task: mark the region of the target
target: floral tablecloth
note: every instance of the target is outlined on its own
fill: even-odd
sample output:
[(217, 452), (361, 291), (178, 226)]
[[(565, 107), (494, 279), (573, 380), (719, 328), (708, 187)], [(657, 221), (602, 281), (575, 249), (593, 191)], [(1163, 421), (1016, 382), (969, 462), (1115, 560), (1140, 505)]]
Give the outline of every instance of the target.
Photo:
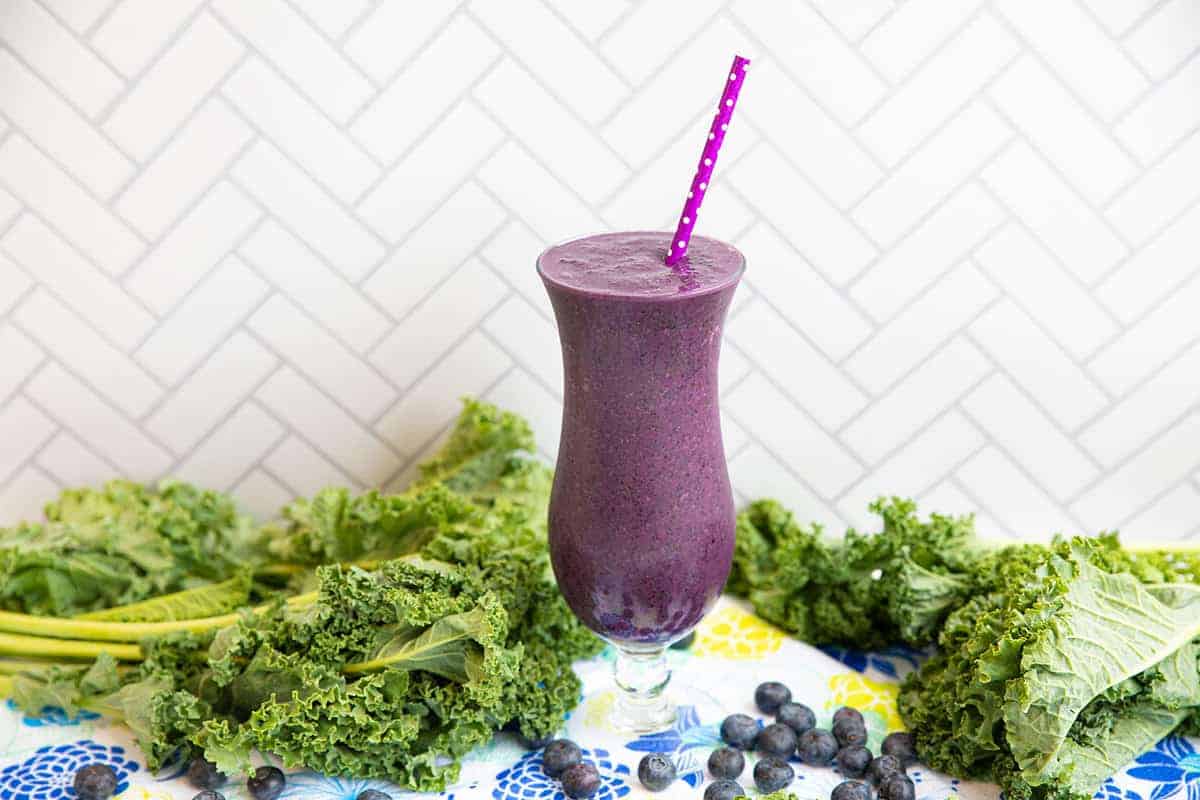
[[(863, 710), (873, 744), (902, 727), (895, 705), (898, 681), (919, 664), (923, 654), (900, 648), (872, 653), (810, 648), (760, 620), (735, 601), (723, 600), (701, 625), (691, 650), (670, 652), (674, 668), (673, 693), (679, 705), (678, 722), (668, 731), (637, 737), (606, 725), (614, 697), (611, 681), (611, 651), (576, 666), (584, 682), (584, 699), (566, 722), (564, 734), (578, 742), (600, 771), (604, 782), (596, 800), (700, 798), (706, 778), (704, 766), (710, 751), (719, 744), (718, 725), (725, 716), (738, 711), (761, 717), (751, 701), (755, 685), (766, 680), (781, 680), (792, 689), (795, 699), (812, 707), (825, 728), (834, 709), (847, 704)], [(45, 708), (39, 717), (20, 714), (10, 703), (0, 707), (0, 800), (69, 800), (75, 796), (70, 782), (77, 767), (97, 761), (110, 764), (120, 777), (120, 800), (189, 800), (197, 792), (182, 779), (184, 764), (151, 775), (127, 729), (85, 711), (71, 718), (58, 709)], [(541, 772), (539, 753), (525, 751), (513, 737), (502, 735), (466, 760), (460, 782), (437, 797), (443, 800), (563, 800), (558, 786)], [(1097, 800), (1200, 800), (1200, 755), (1196, 742), (1172, 736), (1105, 784)], [(310, 772), (290, 772), (282, 800), (353, 800), (365, 788), (377, 788), (400, 800), (422, 797), (380, 781), (329, 777)], [(917, 788), (916, 800), (996, 800), (996, 786), (956, 780), (919, 767), (909, 770)], [(636, 781), (637, 761), (650, 752), (667, 753), (675, 760), (681, 779), (666, 791), (652, 796)], [(825, 800), (840, 778), (830, 769), (809, 768), (796, 763), (797, 777), (790, 790), (804, 800)], [(229, 800), (251, 800), (243, 782), (230, 782), (222, 791)], [(749, 764), (741, 782), (753, 795)]]

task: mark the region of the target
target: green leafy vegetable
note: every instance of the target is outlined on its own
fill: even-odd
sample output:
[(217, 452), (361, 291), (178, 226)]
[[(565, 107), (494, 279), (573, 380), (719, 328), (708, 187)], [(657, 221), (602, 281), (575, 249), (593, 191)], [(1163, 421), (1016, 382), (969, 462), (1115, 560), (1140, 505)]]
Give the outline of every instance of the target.
[(196, 587), (138, 602), (77, 615), (77, 619), (99, 621), (136, 622), (159, 622), (185, 620), (226, 614), (248, 604), (250, 599), (252, 580), (249, 573), (243, 573), (225, 581)]

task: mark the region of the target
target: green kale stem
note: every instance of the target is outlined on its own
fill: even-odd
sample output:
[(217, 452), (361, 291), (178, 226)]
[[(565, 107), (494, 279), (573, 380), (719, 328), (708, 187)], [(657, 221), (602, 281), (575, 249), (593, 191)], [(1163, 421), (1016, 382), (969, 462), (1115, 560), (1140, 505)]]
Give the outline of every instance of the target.
[(11, 655), (29, 657), (92, 659), (105, 652), (120, 660), (141, 660), (143, 656), (140, 646), (133, 644), (121, 644), (108, 641), (86, 641), (0, 633), (0, 655)]

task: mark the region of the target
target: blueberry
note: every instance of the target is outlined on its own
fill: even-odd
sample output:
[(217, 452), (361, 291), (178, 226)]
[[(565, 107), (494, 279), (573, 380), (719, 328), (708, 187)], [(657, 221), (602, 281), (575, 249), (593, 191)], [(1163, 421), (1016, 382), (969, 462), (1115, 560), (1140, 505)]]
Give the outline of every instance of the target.
[(76, 794), (80, 800), (106, 800), (114, 794), (118, 785), (118, 778), (114, 770), (106, 764), (89, 764), (79, 769), (74, 775), (74, 787)]
[(563, 739), (555, 739), (545, 746), (542, 755), (542, 771), (551, 778), (559, 778), (566, 769), (582, 761), (582, 752), (578, 745), (571, 740)]
[(864, 745), (867, 740), (867, 730), (862, 723), (850, 718), (844, 718), (833, 723), (832, 732), (839, 745), (843, 747), (854, 745)]
[(755, 703), (762, 712), (768, 714), (774, 714), (782, 704), (790, 702), (792, 698), (791, 691), (782, 683), (771, 681), (760, 684), (755, 690)]
[(759, 760), (754, 766), (753, 775), (756, 786), (760, 793), (767, 794), (778, 791), (790, 785), (794, 778), (794, 769), (785, 761), (779, 758), (770, 757)]
[(781, 723), (774, 723), (767, 726), (760, 731), (755, 741), (755, 746), (758, 753), (764, 756), (773, 756), (787, 760), (797, 748), (797, 734), (788, 726)]
[(391, 800), (391, 796), (386, 793), (375, 789), (366, 789), (357, 795), (356, 800)]
[(915, 748), (915, 740), (913, 734), (909, 732), (896, 732), (888, 735), (883, 741), (881, 747), (881, 753), (897, 757), (904, 767), (910, 766), (918, 761)]
[(800, 735), (798, 742), (798, 754), (803, 762), (812, 766), (826, 766), (832, 761), (839, 748), (836, 740), (830, 732), (822, 729), (812, 729)]
[(885, 778), (893, 774), (904, 775), (904, 768), (902, 763), (895, 755), (881, 755), (875, 757), (868, 766), (866, 774), (871, 783), (879, 786)]
[(787, 725), (799, 734), (816, 727), (816, 718), (812, 709), (803, 704), (792, 702), (785, 702), (778, 708), (776, 716), (777, 721)]
[(858, 744), (842, 748), (837, 754), (835, 760), (841, 773), (847, 777), (858, 778), (863, 776), (872, 759), (872, 753), (865, 747)]
[(752, 749), (759, 730), (759, 725), (757, 721), (745, 714), (734, 714), (727, 717), (721, 725), (721, 739), (729, 745), (744, 750)]
[(214, 789), (226, 783), (226, 776), (218, 771), (215, 764), (201, 757), (191, 759), (187, 771), (187, 780), (193, 786), (200, 789)]
[(593, 764), (580, 762), (569, 766), (561, 773), (561, 781), (563, 793), (568, 797), (578, 800), (591, 797), (599, 790), (601, 782), (599, 772)]
[(880, 800), (915, 800), (915, 787), (913, 781), (904, 775), (897, 772), (886, 777), (879, 787), (878, 792)]
[(192, 800), (225, 800), (224, 795), (214, 790), (208, 789), (200, 792), (193, 796)]
[(638, 777), (642, 784), (651, 791), (656, 792), (667, 788), (675, 780), (677, 775), (675, 766), (670, 759), (663, 755), (655, 753), (644, 756), (638, 764)]
[(696, 637), (695, 631), (693, 631), (670, 645), (670, 649), (682, 650), (686, 650), (690, 649), (694, 642)]
[(854, 780), (842, 782), (832, 790), (830, 800), (870, 800), (871, 796), (870, 788), (867, 784)]
[(844, 706), (835, 711), (833, 715), (831, 724), (835, 724), (842, 719), (849, 718), (854, 720), (865, 727), (865, 721), (861, 713), (856, 709)]
[(272, 766), (262, 766), (257, 768), (253, 774), (247, 781), (247, 788), (252, 797), (256, 800), (275, 800), (282, 791), (285, 784), (285, 775), (279, 768)]
[(704, 800), (734, 800), (738, 797), (745, 796), (745, 791), (737, 782), (727, 779), (713, 781), (706, 789), (703, 796)]
[(723, 747), (713, 751), (708, 760), (708, 769), (715, 778), (732, 780), (740, 776), (745, 766), (745, 757), (740, 750), (730, 747)]

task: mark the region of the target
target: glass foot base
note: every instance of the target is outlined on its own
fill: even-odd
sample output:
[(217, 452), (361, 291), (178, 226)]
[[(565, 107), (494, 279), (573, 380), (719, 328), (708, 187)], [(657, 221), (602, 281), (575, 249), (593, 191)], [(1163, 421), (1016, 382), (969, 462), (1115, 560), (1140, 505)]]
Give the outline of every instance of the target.
[(661, 696), (651, 703), (642, 703), (622, 692), (618, 696), (612, 711), (611, 722), (621, 730), (636, 734), (655, 733), (669, 728), (676, 722), (676, 705), (666, 696)]
[(631, 650), (618, 646), (614, 667), (614, 676), (618, 691), (612, 714), (612, 723), (623, 730), (639, 734), (657, 732), (670, 727), (676, 719), (676, 707), (665, 691), (671, 676), (671, 670), (667, 663), (665, 647), (646, 650)]

